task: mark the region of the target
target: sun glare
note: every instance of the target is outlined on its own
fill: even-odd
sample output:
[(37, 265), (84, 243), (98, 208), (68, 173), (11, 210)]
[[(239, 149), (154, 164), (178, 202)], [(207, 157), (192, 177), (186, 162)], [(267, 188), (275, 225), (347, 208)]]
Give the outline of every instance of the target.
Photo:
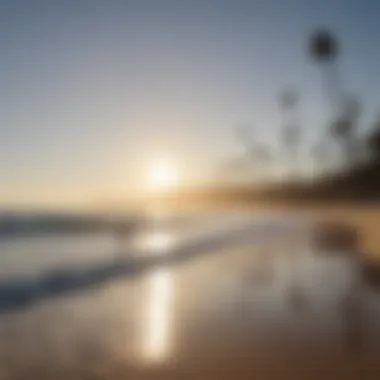
[(148, 176), (149, 181), (151, 189), (155, 191), (164, 191), (169, 190), (177, 186), (178, 182), (178, 173), (175, 166), (171, 162), (162, 160), (163, 161), (158, 161), (153, 163), (149, 169)]

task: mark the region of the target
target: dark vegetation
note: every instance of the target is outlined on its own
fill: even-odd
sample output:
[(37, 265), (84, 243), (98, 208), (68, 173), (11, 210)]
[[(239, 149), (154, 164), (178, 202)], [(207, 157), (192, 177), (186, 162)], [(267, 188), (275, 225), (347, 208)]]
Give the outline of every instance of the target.
[[(252, 177), (260, 177), (260, 173), (271, 173), (276, 165), (286, 166), (286, 174), (281, 182), (265, 181), (269, 177), (259, 178), (255, 186), (248, 186), (238, 189), (223, 189), (214, 191), (215, 197), (230, 199), (240, 197), (241, 199), (313, 201), (356, 201), (360, 202), (380, 200), (380, 115), (375, 116), (371, 126), (364, 126), (362, 121), (363, 106), (358, 95), (345, 91), (339, 79), (339, 72), (337, 66), (340, 50), (340, 40), (332, 33), (324, 28), (313, 33), (307, 43), (307, 55), (320, 67), (325, 88), (326, 106), (331, 111), (327, 119), (327, 128), (321, 125), (319, 137), (312, 146), (307, 149), (314, 168), (307, 178), (299, 173), (302, 165), (301, 148), (305, 152), (303, 131), (298, 112), (302, 98), (294, 89), (288, 89), (279, 96), (279, 102), (283, 123), (279, 131), (277, 141), (269, 146), (262, 143), (251, 127), (246, 125), (238, 129), (236, 135), (239, 143), (244, 149), (243, 157), (232, 159), (232, 164), (225, 167), (232, 173), (237, 172), (243, 163), (251, 166)], [(259, 183), (264, 179), (264, 183)]]

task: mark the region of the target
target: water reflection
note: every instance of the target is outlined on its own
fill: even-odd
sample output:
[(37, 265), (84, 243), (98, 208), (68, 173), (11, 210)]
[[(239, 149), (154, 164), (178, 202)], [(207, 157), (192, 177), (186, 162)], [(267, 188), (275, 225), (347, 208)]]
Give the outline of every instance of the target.
[(151, 249), (154, 252), (161, 254), (167, 249), (168, 249), (172, 246), (173, 242), (172, 237), (169, 233), (161, 232), (155, 232), (155, 233), (151, 235), (150, 239), (146, 239), (146, 246)]
[(166, 253), (168, 249), (172, 247), (174, 243), (172, 234), (162, 231), (154, 231), (140, 236), (137, 242), (137, 248), (144, 250), (142, 251), (148, 250), (150, 254), (157, 255), (161, 255)]
[(147, 321), (146, 332), (147, 334), (144, 346), (145, 357), (150, 360), (162, 360), (166, 356), (168, 349), (171, 326), (171, 307), (173, 294), (172, 281), (169, 271), (164, 269), (159, 269), (152, 274), (149, 283), (149, 295), (147, 301)]
[[(163, 360), (167, 354), (169, 346), (172, 320), (171, 321), (172, 314), (171, 305), (172, 307), (173, 291), (172, 276), (168, 268), (158, 268), (148, 277), (148, 295), (146, 299), (146, 308), (144, 311), (146, 314), (146, 324), (143, 328), (146, 335), (144, 338), (144, 345), (143, 349), (145, 358), (154, 362)], [(158, 232), (151, 235), (151, 239), (146, 241), (154, 253), (161, 254), (165, 252), (165, 249), (169, 249), (172, 243), (170, 234), (162, 232)]]

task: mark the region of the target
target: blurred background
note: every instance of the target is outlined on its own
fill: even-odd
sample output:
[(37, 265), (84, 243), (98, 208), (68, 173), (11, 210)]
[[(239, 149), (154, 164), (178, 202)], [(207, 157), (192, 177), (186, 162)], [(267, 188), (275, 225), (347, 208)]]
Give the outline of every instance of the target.
[(252, 0), (191, 0), (0, 0), (0, 367), (0, 379), (47, 378), (190, 378), (321, 378), (355, 378), (380, 374), (377, 358), (380, 351), (380, 301), (378, 291), (380, 280), (380, 208), (380, 103), (378, 92), (380, 5), (376, 1)]

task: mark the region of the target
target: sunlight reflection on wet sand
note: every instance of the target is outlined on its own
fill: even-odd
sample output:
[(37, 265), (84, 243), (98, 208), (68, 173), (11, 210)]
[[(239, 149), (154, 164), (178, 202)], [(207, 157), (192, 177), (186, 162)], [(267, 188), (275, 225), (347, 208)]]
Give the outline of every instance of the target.
[(144, 348), (145, 358), (152, 361), (163, 360), (168, 352), (170, 338), (169, 333), (171, 330), (171, 307), (173, 294), (172, 281), (171, 276), (167, 270), (159, 269), (150, 276), (149, 283), (149, 294), (147, 300), (147, 311), (146, 309), (148, 323), (145, 330), (146, 336), (144, 340)]
[[(277, 237), (275, 230), (266, 240), (254, 239), (227, 248), (210, 246), (210, 250), (190, 260), (163, 265), (165, 256), (173, 253), (181, 243), (181, 229), (157, 223), (138, 237), (142, 254), (151, 255), (155, 264), (137, 276), (118, 278), (88, 291), (65, 293), (66, 297), (41, 299), (36, 307), (23, 309), (12, 314), (5, 313), (0, 316), (0, 366), (9, 376), (3, 379), (46, 379), (37, 371), (74, 371), (63, 378), (83, 379), (83, 370), (90, 375), (95, 372), (99, 378), (120, 378), (110, 375), (117, 372), (128, 378), (143, 379), (148, 374), (158, 378), (184, 378), (180, 376), (166, 377), (168, 371), (191, 372), (195, 378), (221, 379), (220, 370), (244, 368), (244, 372), (226, 377), (251, 378), (254, 373), (276, 373), (278, 378), (298, 378), (290, 375), (295, 371), (325, 369), (329, 378), (336, 378), (333, 371), (342, 368), (355, 371), (356, 362), (352, 358), (363, 360), (374, 369), (379, 370), (377, 362), (380, 338), (380, 297), (378, 292), (359, 282), (359, 269), (353, 255), (343, 250), (340, 254), (336, 248), (318, 250), (311, 235), (302, 233)], [(37, 375), (31, 376), (29, 363), (36, 366)], [(257, 225), (253, 221), (251, 237), (260, 237), (259, 233), (254, 234)]]
[(170, 248), (174, 245), (174, 239), (172, 234), (162, 231), (155, 231), (148, 233), (143, 233), (140, 237), (139, 235), (134, 243), (134, 247), (141, 252), (146, 252), (150, 255), (163, 255), (167, 253)]
[[(143, 349), (144, 353), (144, 357), (150, 361), (159, 361), (164, 359), (168, 350), (169, 342), (169, 333), (171, 330), (171, 308), (173, 293), (172, 277), (168, 269), (160, 268), (151, 273), (148, 279), (148, 295), (146, 299), (146, 310), (147, 324), (144, 329), (145, 336)], [(166, 250), (170, 248), (172, 244), (172, 236), (167, 233), (157, 232), (149, 236), (151, 239), (146, 241), (146, 245), (152, 249), (157, 254), (164, 254)]]

